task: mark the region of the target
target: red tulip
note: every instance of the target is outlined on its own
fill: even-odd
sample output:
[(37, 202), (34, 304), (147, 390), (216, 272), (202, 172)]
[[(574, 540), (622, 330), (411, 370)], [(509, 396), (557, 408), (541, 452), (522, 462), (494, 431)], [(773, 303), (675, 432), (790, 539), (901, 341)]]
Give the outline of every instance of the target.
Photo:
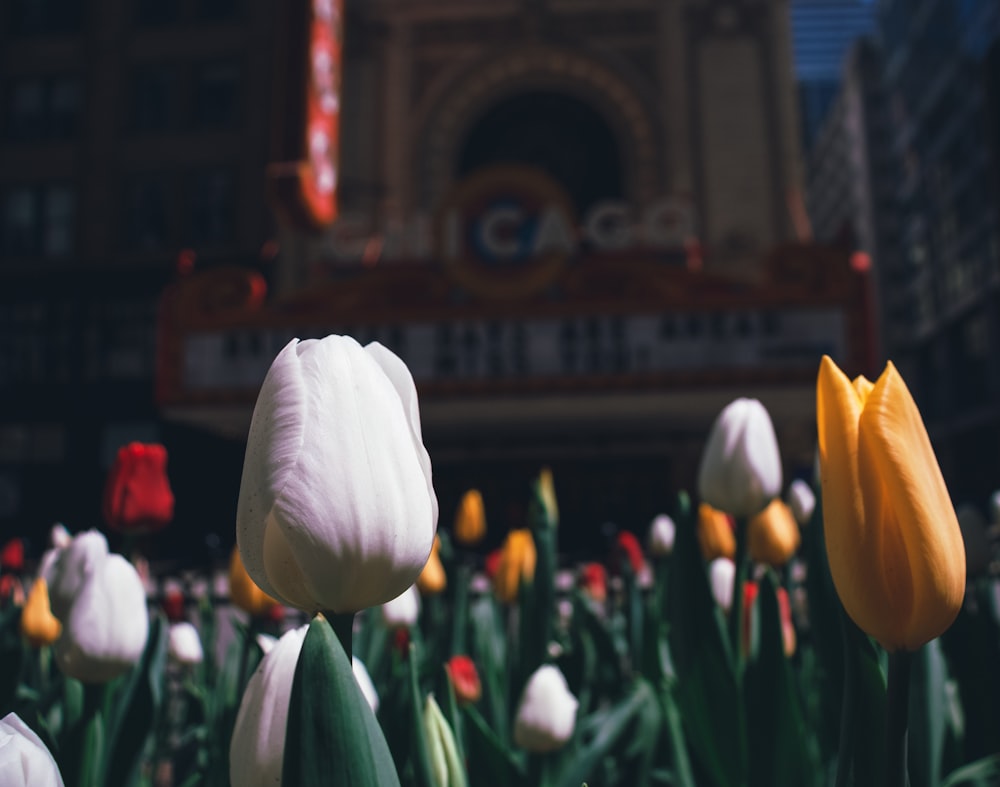
[(178, 587), (170, 587), (165, 591), (161, 606), (169, 622), (173, 623), (180, 622), (185, 620), (185, 601), (183, 593)]
[(6, 543), (0, 553), (0, 570), (19, 573), (23, 570), (24, 560), (24, 545), (22, 539), (18, 538), (13, 538)]
[(495, 549), (485, 556), (484, 566), (484, 570), (487, 576), (491, 579), (493, 579), (497, 573), (502, 556), (503, 550), (501, 549)]
[(481, 682), (474, 663), (468, 656), (456, 655), (450, 658), (445, 666), (455, 693), (456, 701), (460, 704), (469, 704), (477, 702), (480, 698), (482, 693)]
[(607, 598), (607, 574), (603, 564), (591, 562), (584, 565), (581, 570), (580, 579), (580, 584), (590, 597), (595, 601), (602, 604)]
[(628, 560), (634, 574), (638, 576), (642, 572), (645, 567), (645, 560), (641, 546), (636, 536), (630, 531), (624, 530), (618, 533), (616, 540), (616, 553), (623, 553)]
[[(787, 657), (794, 655), (797, 644), (796, 631), (792, 618), (790, 602), (787, 591), (784, 587), (777, 587), (776, 593), (779, 609), (779, 614), (782, 632), (783, 650)], [(751, 623), (751, 617), (754, 611), (754, 603), (758, 594), (758, 584), (753, 581), (746, 581), (744, 587), (743, 644), (746, 652), (750, 651)]]
[(134, 442), (120, 448), (115, 462), (108, 475), (104, 493), (104, 517), (109, 527), (115, 531), (137, 534), (154, 532), (163, 528), (172, 520), (174, 511), (174, 498), (166, 472), (167, 450), (161, 445)]

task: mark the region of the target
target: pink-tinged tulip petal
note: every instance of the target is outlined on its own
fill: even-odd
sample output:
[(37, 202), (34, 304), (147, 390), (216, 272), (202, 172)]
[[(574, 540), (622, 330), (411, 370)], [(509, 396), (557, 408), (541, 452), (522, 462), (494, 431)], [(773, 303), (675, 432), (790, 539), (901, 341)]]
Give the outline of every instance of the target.
[(40, 737), (15, 713), (11, 712), (0, 720), (0, 784), (4, 787), (64, 787), (64, 783), (54, 758)]
[(350, 337), (329, 336), (321, 340), (292, 341), (276, 357), (261, 387), (249, 434), (237, 515), (237, 541), (247, 572), (266, 593), (288, 605), (308, 611), (352, 612), (389, 601), (414, 583), (427, 561), (436, 531), (437, 501), (432, 488), (430, 462), (421, 442), (415, 389), (405, 365), (380, 344), (363, 348)]
[(561, 671), (555, 665), (542, 665), (531, 675), (521, 695), (514, 723), (514, 743), (528, 752), (541, 753), (557, 750), (565, 745), (572, 736), (575, 726), (578, 701), (569, 690), (567, 682)]

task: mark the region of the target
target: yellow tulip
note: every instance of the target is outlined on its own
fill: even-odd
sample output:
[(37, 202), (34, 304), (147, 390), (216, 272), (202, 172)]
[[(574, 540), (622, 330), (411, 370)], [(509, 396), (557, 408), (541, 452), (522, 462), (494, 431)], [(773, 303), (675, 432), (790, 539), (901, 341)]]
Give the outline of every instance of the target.
[(559, 517), (558, 503), (555, 490), (552, 472), (549, 467), (543, 467), (538, 477), (539, 493), (549, 521), (553, 525), (558, 525)]
[(267, 615), (279, 602), (264, 592), (251, 578), (247, 572), (242, 561), (238, 547), (234, 547), (230, 561), (229, 580), (230, 597), (233, 604), (254, 617), (262, 617)]
[(799, 526), (789, 506), (776, 497), (764, 510), (752, 518), (748, 525), (748, 549), (751, 560), (777, 568), (785, 565), (797, 551), (801, 541)]
[(536, 547), (530, 529), (516, 529), (509, 532), (502, 548), (497, 571), (494, 577), (494, 591), (498, 599), (506, 604), (516, 601), (521, 580), (533, 581), (537, 558)]
[(483, 498), (479, 490), (470, 488), (463, 496), (456, 514), (454, 524), (454, 537), (459, 543), (468, 546), (474, 545), (482, 540), (486, 532), (486, 522)]
[(921, 416), (900, 374), (890, 361), (875, 384), (860, 376), (852, 383), (829, 357), (823, 356), (817, 382), (817, 415), (825, 537), (831, 574), (844, 608), (856, 624), (890, 651), (914, 650), (943, 633), (952, 624), (962, 605), (966, 578), (966, 563), (960, 527)]
[(32, 646), (39, 647), (52, 644), (59, 638), (62, 628), (60, 621), (52, 614), (47, 582), (44, 578), (40, 577), (35, 580), (22, 610), (20, 626), (22, 634)]
[(447, 585), (447, 580), (444, 568), (439, 556), (440, 538), (435, 536), (431, 553), (421, 573), (416, 581), (417, 588), (424, 595), (433, 595), (441, 593)]
[(736, 547), (735, 536), (729, 517), (723, 512), (716, 509), (706, 503), (700, 503), (698, 511), (697, 535), (703, 558), (707, 563), (722, 556), (734, 560)]

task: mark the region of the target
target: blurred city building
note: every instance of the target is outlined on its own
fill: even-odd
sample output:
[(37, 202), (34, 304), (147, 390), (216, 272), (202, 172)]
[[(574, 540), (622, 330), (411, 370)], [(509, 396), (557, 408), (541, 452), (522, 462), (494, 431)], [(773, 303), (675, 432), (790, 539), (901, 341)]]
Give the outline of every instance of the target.
[(803, 150), (809, 152), (840, 87), (845, 58), (854, 42), (859, 38), (876, 33), (875, 0), (791, 0), (791, 18), (795, 72), (798, 85), (798, 95), (801, 117)]
[(879, 6), (879, 23), (885, 63), (884, 79), (891, 121), (891, 145), (902, 170), (896, 184), (893, 209), (881, 218), (899, 237), (879, 254), (885, 348), (913, 388), (956, 501), (971, 500), (984, 507), (989, 493), (998, 485), (997, 470), (1000, 460), (1000, 320), (1000, 4), (989, 0), (883, 0)]
[[(553, 467), (569, 547), (595, 542), (605, 521), (639, 529), (693, 482), (704, 438), (717, 412), (736, 395), (760, 397), (773, 415), (789, 473), (811, 471), (814, 448), (814, 382), (819, 353), (828, 352), (852, 372), (868, 371), (870, 320), (864, 298), (866, 276), (850, 269), (847, 251), (809, 243), (788, 3), (631, 0), (610, 6), (585, 0), (499, 0), (489, 3), (406, 0), (256, 4), (197, 2), (82, 3), (70, 31), (31, 32), (33, 1), (16, 0), (1, 32), (4, 103), (2, 265), (5, 353), (3, 426), (32, 448), (0, 456), (0, 472), (16, 492), (0, 522), (97, 514), (103, 452), (138, 435), (165, 441), (178, 500), (176, 534), (217, 532), (230, 541), (244, 440), (258, 386), (273, 356), (290, 338), (342, 333), (385, 343), (408, 362), (420, 390), (423, 424), (445, 522), (466, 487), (482, 488), (497, 536), (522, 517), (528, 481), (544, 463)], [(61, 142), (17, 129), (25, 98), (13, 99), (19, 75), (40, 80), (45, 112), (60, 118), (66, 99), (47, 82), (66, 74), (80, 81), (74, 130)], [(40, 443), (24, 431), (45, 428), (60, 436), (46, 466), (33, 469), (25, 461)], [(70, 191), (69, 240), (51, 228), (67, 211), (49, 186)], [(136, 321), (93, 322), (106, 301)], [(34, 189), (34, 213), (22, 207), (24, 183)], [(44, 485), (52, 477), (71, 485), (71, 495)], [(62, 238), (64, 258), (45, 251)]]

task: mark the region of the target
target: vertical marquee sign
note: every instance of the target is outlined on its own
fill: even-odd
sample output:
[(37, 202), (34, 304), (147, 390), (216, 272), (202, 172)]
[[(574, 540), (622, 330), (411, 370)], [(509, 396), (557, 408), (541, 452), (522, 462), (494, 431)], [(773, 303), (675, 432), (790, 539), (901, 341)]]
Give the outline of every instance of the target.
[(318, 230), (330, 225), (337, 217), (340, 100), (343, 34), (343, 0), (282, 0), (279, 6), (278, 42), (276, 49), (275, 86), (276, 93), (272, 118), (272, 157), (267, 172), (270, 195), (275, 209), (284, 221), (300, 229)]

